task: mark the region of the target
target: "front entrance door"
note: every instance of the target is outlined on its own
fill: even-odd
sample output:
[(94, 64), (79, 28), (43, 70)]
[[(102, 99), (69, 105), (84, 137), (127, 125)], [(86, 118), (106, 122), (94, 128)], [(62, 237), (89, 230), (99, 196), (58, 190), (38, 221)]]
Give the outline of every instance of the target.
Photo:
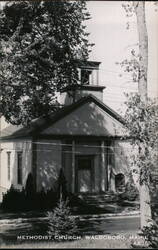
[(93, 156), (76, 156), (76, 191), (79, 193), (91, 193), (93, 189), (94, 179), (93, 170), (94, 160)]

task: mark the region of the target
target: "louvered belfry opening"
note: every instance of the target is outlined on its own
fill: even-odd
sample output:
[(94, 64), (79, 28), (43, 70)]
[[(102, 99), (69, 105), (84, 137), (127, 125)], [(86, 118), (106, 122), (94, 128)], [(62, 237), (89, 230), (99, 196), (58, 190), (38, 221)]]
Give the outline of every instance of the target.
[(70, 105), (85, 96), (92, 95), (97, 98), (101, 101), (103, 101), (103, 91), (105, 88), (105, 86), (101, 86), (99, 83), (99, 68), (100, 62), (90, 61), (79, 61), (77, 62), (78, 76), (78, 84), (70, 85), (62, 89), (60, 93), (60, 101), (61, 105)]
[(79, 83), (82, 85), (92, 85), (94, 86), (99, 85), (99, 68), (100, 62), (90, 61), (79, 61), (78, 64), (79, 79)]

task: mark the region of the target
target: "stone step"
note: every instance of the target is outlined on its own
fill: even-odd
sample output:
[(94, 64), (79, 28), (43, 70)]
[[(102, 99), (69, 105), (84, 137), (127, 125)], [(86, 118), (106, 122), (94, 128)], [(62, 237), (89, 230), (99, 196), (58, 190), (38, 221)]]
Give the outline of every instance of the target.
[(92, 201), (102, 202), (106, 202), (114, 200), (115, 199), (108, 198), (110, 199), (83, 199), (83, 200), (91, 202)]
[(88, 197), (81, 197), (84, 199), (90, 199), (88, 200), (96, 199), (105, 199), (105, 200), (114, 198), (117, 196), (107, 196), (99, 197), (101, 196), (92, 197), (86, 196)]
[(97, 198), (81, 198), (84, 200), (90, 200), (88, 201), (95, 200), (99, 200), (97, 201), (101, 200), (99, 201), (103, 200), (105, 201), (112, 200), (116, 197), (107, 197), (105, 198), (106, 197), (102, 198), (97, 197), (99, 198), (95, 197)]
[(114, 201), (111, 199), (106, 200), (102, 199), (103, 200), (97, 199), (90, 199), (92, 200), (87, 199), (83, 199), (84, 201), (91, 202), (96, 202), (100, 203)]
[(84, 198), (105, 198), (114, 197), (117, 195), (113, 194), (80, 194), (77, 196)]
[(106, 199), (109, 198), (117, 196), (115, 195), (80, 195), (78, 196), (84, 198), (89, 199), (87, 198), (92, 199), (98, 198), (97, 199), (99, 198), (102, 199), (104, 198)]
[(109, 203), (113, 201), (116, 201), (116, 195), (112, 194), (97, 194), (99, 195), (95, 194), (87, 194), (82, 195), (78, 195), (80, 196), (78, 197), (82, 199), (82, 201), (91, 206), (99, 207), (103, 207), (107, 205)]

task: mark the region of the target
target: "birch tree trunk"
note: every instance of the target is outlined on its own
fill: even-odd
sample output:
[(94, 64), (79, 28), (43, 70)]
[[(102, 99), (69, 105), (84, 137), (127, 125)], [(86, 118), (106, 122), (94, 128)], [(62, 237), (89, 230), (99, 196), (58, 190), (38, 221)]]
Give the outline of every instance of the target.
[[(138, 87), (138, 91), (140, 95), (142, 101), (145, 103), (147, 102), (147, 81), (148, 61), (148, 36), (146, 23), (145, 16), (145, 1), (136, 1), (138, 2), (133, 2), (135, 9), (136, 16), (137, 20), (137, 25), (139, 40), (139, 52), (140, 56), (139, 61), (140, 65), (139, 78)], [(140, 191), (139, 189), (140, 197), (140, 203), (141, 223), (141, 229), (145, 226), (149, 226), (151, 222), (151, 207), (150, 194), (149, 185), (150, 187), (149, 178), (147, 178), (148, 181), (144, 181), (141, 183), (140, 181)], [(143, 147), (141, 150), (145, 150)], [(143, 144), (142, 147), (144, 146)], [(141, 180), (141, 175), (140, 178)]]
[(137, 1), (139, 2), (134, 2), (135, 7), (135, 11), (137, 19), (137, 24), (139, 43), (139, 55), (140, 53), (139, 62), (140, 69), (139, 71), (139, 75), (138, 90), (141, 97), (142, 101), (147, 102), (147, 80), (148, 62), (148, 38), (146, 22), (145, 17), (145, 1)]

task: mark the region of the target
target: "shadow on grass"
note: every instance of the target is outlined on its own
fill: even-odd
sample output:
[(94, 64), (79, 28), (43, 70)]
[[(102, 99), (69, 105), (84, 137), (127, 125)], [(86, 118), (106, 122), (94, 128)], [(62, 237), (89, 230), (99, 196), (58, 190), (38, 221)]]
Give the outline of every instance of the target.
[[(39, 235), (43, 236), (47, 235), (47, 229), (48, 223), (46, 216), (46, 211), (27, 211), (29, 212), (13, 213), (6, 214), (0, 212), (0, 219), (2, 220), (0, 234), (0, 242), (7, 245), (12, 244), (20, 244), (26, 242), (26, 240), (18, 240), (17, 237), (24, 235), (32, 235), (30, 236)], [(73, 195), (69, 197), (69, 205), (71, 209), (72, 215), (87, 215), (84, 220), (80, 220), (78, 226), (78, 234), (82, 236), (87, 235), (101, 235), (105, 233), (108, 234), (107, 230), (105, 230), (105, 225), (102, 220), (101, 215), (108, 213), (118, 213), (124, 211), (125, 207), (129, 205), (132, 209), (135, 208), (134, 204), (128, 203), (122, 201), (121, 206), (118, 205), (118, 203), (113, 201), (108, 203), (102, 208), (97, 206), (97, 203), (95, 206), (86, 204), (83, 200), (78, 197)], [(92, 214), (99, 215), (98, 218), (94, 218)], [(107, 228), (108, 228), (110, 221), (106, 222)], [(102, 222), (104, 226), (101, 226)], [(28, 244), (28, 239), (27, 242)]]
[[(17, 238), (20, 236), (38, 236), (36, 235), (44, 236), (48, 235), (47, 231), (48, 227), (48, 222), (47, 218), (29, 218), (25, 220), (21, 220), (16, 219), (5, 224), (4, 224), (0, 234), (0, 243), (5, 245), (27, 243), (31, 242), (31, 238), (30, 240), (24, 240)], [(78, 234), (79, 236), (90, 235), (98, 235), (103, 234), (104, 230), (103, 231), (100, 227), (100, 221), (96, 219), (91, 221), (87, 219), (86, 220), (80, 221), (79, 220), (78, 227)], [(36, 242), (33, 239), (32, 242)], [(44, 243), (44, 240), (40, 241)], [(48, 244), (48, 239), (47, 242)]]

